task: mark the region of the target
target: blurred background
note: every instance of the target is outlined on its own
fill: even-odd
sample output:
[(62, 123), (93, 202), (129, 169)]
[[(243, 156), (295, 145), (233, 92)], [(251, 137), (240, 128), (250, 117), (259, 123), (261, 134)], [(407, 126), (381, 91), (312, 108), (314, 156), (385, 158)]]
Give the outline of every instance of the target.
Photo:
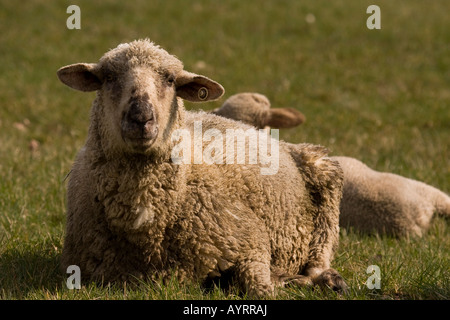
[[(270, 99), (273, 107), (293, 107), (304, 113), (308, 121), (299, 127), (281, 131), (280, 138), (292, 142), (307, 142), (327, 146), (332, 154), (356, 157), (377, 170), (392, 172), (428, 183), (450, 193), (450, 25), (448, 0), (351, 1), (337, 0), (300, 1), (279, 0), (275, 1), (209, 0), (174, 1), (170, 0), (98, 1), (50, 1), (38, 0), (18, 1), (0, 0), (0, 237), (4, 250), (14, 247), (14, 241), (35, 241), (40, 245), (48, 239), (57, 252), (60, 248), (65, 220), (65, 177), (69, 171), (76, 153), (86, 140), (90, 106), (96, 94), (76, 92), (59, 82), (55, 72), (62, 66), (78, 62), (96, 62), (105, 52), (121, 43), (140, 38), (149, 38), (182, 60), (187, 70), (205, 75), (221, 83), (227, 91), (221, 101), (205, 104), (185, 104), (188, 109), (214, 109), (234, 93), (249, 91), (262, 93)], [(367, 7), (375, 3), (381, 8), (381, 30), (370, 30), (366, 27)], [(81, 8), (81, 30), (66, 28), (67, 7), (73, 4)]]

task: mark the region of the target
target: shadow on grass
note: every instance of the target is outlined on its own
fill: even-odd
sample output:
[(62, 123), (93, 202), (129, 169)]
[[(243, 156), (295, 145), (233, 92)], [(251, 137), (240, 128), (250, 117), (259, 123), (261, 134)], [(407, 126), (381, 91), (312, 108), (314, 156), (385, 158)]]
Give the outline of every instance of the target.
[(39, 292), (38, 296), (45, 298), (45, 292), (54, 292), (61, 288), (64, 284), (64, 276), (59, 269), (60, 261), (60, 253), (55, 250), (40, 250), (28, 247), (21, 249), (10, 249), (5, 251), (0, 257), (0, 299), (27, 299), (31, 295), (35, 295)]

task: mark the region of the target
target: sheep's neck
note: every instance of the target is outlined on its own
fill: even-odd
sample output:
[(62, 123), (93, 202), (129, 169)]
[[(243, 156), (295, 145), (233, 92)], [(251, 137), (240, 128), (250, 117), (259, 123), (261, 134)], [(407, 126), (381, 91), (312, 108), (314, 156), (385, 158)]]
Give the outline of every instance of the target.
[(109, 161), (102, 164), (95, 177), (99, 199), (105, 209), (105, 216), (112, 231), (117, 234), (125, 236), (128, 240), (143, 247), (150, 248), (158, 245), (163, 241), (166, 229), (172, 225), (177, 214), (179, 205), (183, 200), (184, 194), (183, 189), (184, 167), (167, 162), (156, 164), (128, 159), (128, 161)]
[(183, 202), (186, 192), (185, 173), (186, 167), (182, 165), (175, 165), (168, 159), (136, 154), (109, 154), (102, 146), (102, 133), (99, 126), (96, 104), (95, 103), (92, 112), (88, 139), (86, 145), (88, 162), (91, 166), (92, 174), (91, 174), (96, 190), (96, 197), (104, 208), (104, 215), (112, 232), (127, 239), (137, 245), (144, 247), (148, 250), (157, 252), (165, 236), (165, 230), (171, 226), (179, 211), (179, 204)]

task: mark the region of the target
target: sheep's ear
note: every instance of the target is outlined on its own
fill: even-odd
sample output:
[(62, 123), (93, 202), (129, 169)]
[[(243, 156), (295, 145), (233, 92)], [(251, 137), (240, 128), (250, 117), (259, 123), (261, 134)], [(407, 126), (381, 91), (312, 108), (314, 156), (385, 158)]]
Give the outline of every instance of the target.
[(264, 126), (269, 126), (275, 128), (290, 128), (299, 125), (305, 121), (305, 116), (299, 111), (292, 108), (275, 108), (270, 110), (269, 115), (265, 121)]
[(176, 85), (177, 96), (188, 101), (195, 102), (202, 102), (216, 100), (220, 98), (225, 92), (224, 88), (218, 83), (206, 77), (185, 71), (184, 71), (179, 75), (175, 79)]
[(100, 89), (102, 85), (102, 82), (99, 78), (97, 72), (97, 64), (79, 63), (70, 65), (60, 68), (57, 72), (58, 77), (63, 83), (72, 88), (77, 90), (84, 91), (94, 91)]

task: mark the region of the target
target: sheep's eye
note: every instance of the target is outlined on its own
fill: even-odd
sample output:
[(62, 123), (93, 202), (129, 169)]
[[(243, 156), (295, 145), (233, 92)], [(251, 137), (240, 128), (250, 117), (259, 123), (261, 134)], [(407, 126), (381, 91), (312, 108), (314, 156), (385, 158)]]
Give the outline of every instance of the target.
[(167, 78), (167, 82), (169, 85), (170, 87), (175, 81), (175, 77), (173, 75), (169, 75)]

